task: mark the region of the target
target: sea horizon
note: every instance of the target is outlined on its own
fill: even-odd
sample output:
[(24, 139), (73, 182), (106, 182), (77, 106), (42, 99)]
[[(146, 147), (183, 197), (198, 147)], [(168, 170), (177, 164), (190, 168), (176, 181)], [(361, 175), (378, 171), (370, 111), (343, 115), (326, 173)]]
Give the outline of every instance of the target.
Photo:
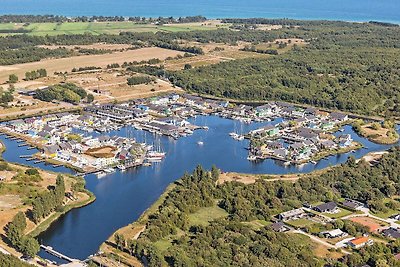
[(160, 3), (156, 0), (116, 0), (111, 2), (106, 0), (89, 0), (84, 2), (77, 0), (2, 0), (2, 7), (0, 11), (0, 15), (60, 15), (69, 17), (88, 16), (118, 16), (129, 17), (133, 16), (148, 17), (180, 17), (202, 15), (209, 19), (238, 18), (269, 18), (273, 19), (284, 18), (302, 20), (318, 20), (360, 22), (376, 21), (400, 24), (400, 2), (393, 0), (380, 1), (374, 0), (351, 0), (347, 1), (341, 0), (333, 0), (328, 3), (322, 3), (318, 0), (303, 1), (299, 0), (280, 0), (261, 1), (251, 0), (247, 1), (237, 0), (222, 0), (218, 1), (204, 0), (191, 3), (181, 0), (176, 0)]

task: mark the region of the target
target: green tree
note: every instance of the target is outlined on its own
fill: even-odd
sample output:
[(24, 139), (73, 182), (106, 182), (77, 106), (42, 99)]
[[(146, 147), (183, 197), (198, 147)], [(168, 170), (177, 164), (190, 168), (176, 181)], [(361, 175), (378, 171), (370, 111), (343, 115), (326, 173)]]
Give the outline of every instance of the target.
[(18, 80), (18, 76), (14, 74), (13, 74), (9, 75), (9, 77), (8, 82), (11, 83), (16, 83)]
[(21, 250), (21, 251), (24, 255), (29, 257), (32, 258), (39, 252), (40, 248), (40, 246), (37, 240), (31, 237), (25, 237), (22, 239)]
[(89, 93), (87, 96), (87, 101), (88, 103), (92, 103), (94, 100), (94, 95)]
[(33, 175), (39, 175), (39, 171), (38, 170), (33, 168), (28, 168), (30, 169), (26, 169), (25, 174), (32, 176)]
[(125, 246), (125, 242), (126, 242), (125, 238), (122, 234), (116, 233), (114, 235), (114, 240), (116, 245), (119, 250), (123, 250)]
[(18, 212), (14, 217), (12, 221), (7, 225), (6, 229), (6, 233), (7, 237), (14, 246), (19, 246), (23, 237), (26, 226), (26, 217), (24, 213), (22, 212)]

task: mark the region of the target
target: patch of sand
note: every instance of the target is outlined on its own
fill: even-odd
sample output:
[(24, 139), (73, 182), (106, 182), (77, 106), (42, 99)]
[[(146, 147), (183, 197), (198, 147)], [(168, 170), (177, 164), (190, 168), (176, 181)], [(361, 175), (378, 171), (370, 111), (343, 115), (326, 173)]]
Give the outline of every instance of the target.
[(17, 195), (4, 195), (0, 196), (0, 210), (6, 210), (14, 208), (22, 204), (20, 197)]
[(254, 175), (250, 175), (235, 173), (221, 173), (218, 182), (220, 184), (222, 184), (226, 182), (232, 182), (234, 181), (246, 184), (250, 184), (255, 182), (258, 178), (258, 177)]
[(10, 71), (18, 69), (17, 68), (10, 66), (0, 66), (0, 72), (6, 71)]

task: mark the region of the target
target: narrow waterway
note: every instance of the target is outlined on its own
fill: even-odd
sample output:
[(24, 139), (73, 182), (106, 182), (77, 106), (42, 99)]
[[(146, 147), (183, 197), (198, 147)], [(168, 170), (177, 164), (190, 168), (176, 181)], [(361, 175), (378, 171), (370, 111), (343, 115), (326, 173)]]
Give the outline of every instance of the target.
[[(201, 116), (189, 120), (195, 124), (209, 127), (209, 131), (201, 130), (195, 131), (193, 135), (176, 140), (166, 137), (159, 137), (163, 149), (167, 154), (165, 160), (150, 167), (142, 167), (128, 170), (124, 172), (117, 171), (100, 179), (93, 175), (86, 176), (87, 188), (96, 195), (96, 201), (90, 205), (71, 211), (50, 226), (50, 228), (39, 236), (39, 241), (43, 244), (51, 246), (57, 250), (73, 258), (84, 259), (97, 252), (99, 245), (111, 235), (117, 229), (130, 223), (138, 218), (162, 193), (169, 184), (182, 176), (186, 171), (191, 172), (199, 163), (208, 169), (214, 164), (224, 171), (229, 171), (258, 174), (263, 173), (276, 174), (299, 173), (309, 172), (345, 162), (350, 155), (359, 158), (370, 152), (380, 151), (389, 149), (392, 145), (381, 145), (375, 144), (357, 135), (350, 126), (344, 126), (344, 133), (350, 133), (354, 140), (363, 144), (365, 148), (354, 152), (329, 157), (320, 161), (316, 164), (306, 164), (300, 167), (292, 166), (285, 166), (281, 163), (271, 160), (267, 160), (260, 162), (251, 162), (247, 160), (247, 152), (248, 140), (236, 141), (229, 137), (229, 133), (233, 131), (241, 131), (245, 133), (264, 125), (281, 121), (280, 119), (270, 122), (243, 124), (235, 121), (214, 116)], [(50, 165), (38, 164), (19, 158), (20, 155), (27, 155), (37, 152), (23, 147), (18, 147), (18, 143), (0, 136), (7, 148), (3, 155), (5, 160), (29, 165), (53, 171), (64, 172), (73, 172), (65, 167), (54, 168)], [(147, 132), (134, 130), (130, 126), (117, 131), (109, 133), (108, 135), (133, 136), (140, 142), (152, 143), (154, 139), (153, 135)], [(49, 259), (56, 260), (45, 252), (40, 252), (41, 256)], [(202, 141), (205, 145), (199, 146), (197, 141)]]

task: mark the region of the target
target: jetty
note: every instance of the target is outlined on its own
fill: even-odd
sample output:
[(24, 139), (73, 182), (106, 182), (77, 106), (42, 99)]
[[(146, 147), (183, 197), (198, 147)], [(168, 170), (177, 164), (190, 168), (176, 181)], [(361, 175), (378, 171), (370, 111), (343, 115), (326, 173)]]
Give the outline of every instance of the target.
[(80, 260), (71, 258), (57, 251), (50, 246), (40, 245), (40, 248), (44, 250), (46, 252), (58, 258), (62, 259), (71, 263), (77, 263), (82, 265), (80, 266), (85, 266), (85, 264), (81, 261)]

